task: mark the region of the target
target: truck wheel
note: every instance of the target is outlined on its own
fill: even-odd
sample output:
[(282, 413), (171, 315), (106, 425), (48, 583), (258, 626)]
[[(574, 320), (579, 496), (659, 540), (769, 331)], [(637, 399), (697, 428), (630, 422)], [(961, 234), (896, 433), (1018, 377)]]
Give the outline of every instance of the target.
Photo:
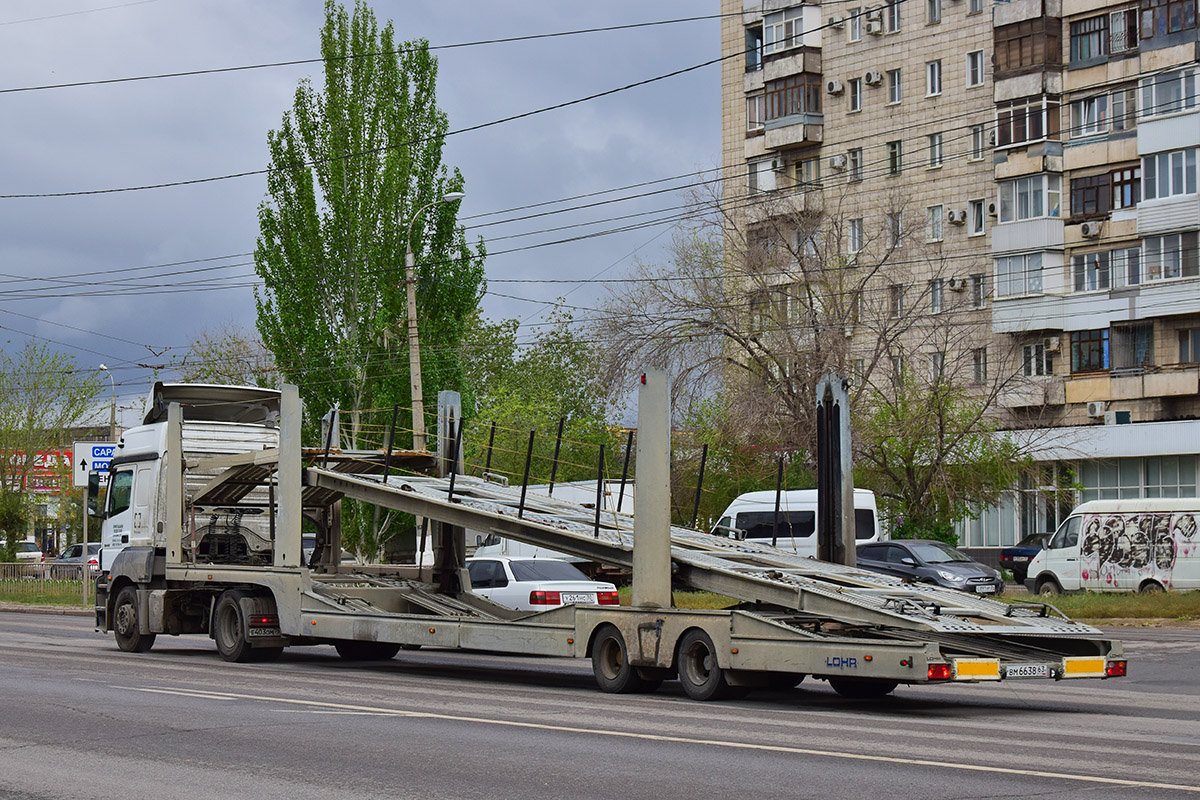
[(629, 663), (627, 648), (623, 637), (615, 626), (605, 625), (598, 632), (592, 648), (592, 663), (595, 680), (602, 691), (609, 693), (632, 693), (645, 690), (647, 684), (637, 669)]
[(121, 651), (143, 653), (150, 651), (156, 638), (156, 634), (141, 634), (139, 628), (138, 605), (137, 590), (132, 586), (127, 586), (119, 592), (114, 608), (113, 626), (115, 639)]
[(716, 651), (711, 639), (703, 630), (693, 629), (685, 633), (680, 642), (678, 660), (678, 675), (685, 692), (691, 699), (704, 701), (722, 699), (729, 696), (731, 688), (727, 681), (724, 670), (717, 664)]
[(840, 696), (855, 699), (871, 699), (880, 698), (889, 694), (898, 686), (899, 682), (877, 679), (836, 678), (832, 676), (829, 680), (830, 685)]
[(222, 594), (215, 608), (213, 623), (213, 634), (219, 654), (226, 661), (242, 663), (254, 660), (253, 650), (246, 638), (244, 618), (239, 600), (244, 596), (241, 591), (231, 590)]
[(383, 642), (349, 641), (351, 640), (335, 642), (335, 648), (339, 656), (346, 661), (364, 661), (391, 660), (400, 650), (402, 645)]
[(1055, 596), (1062, 593), (1061, 588), (1053, 578), (1040, 578), (1036, 585), (1036, 591), (1039, 596)]

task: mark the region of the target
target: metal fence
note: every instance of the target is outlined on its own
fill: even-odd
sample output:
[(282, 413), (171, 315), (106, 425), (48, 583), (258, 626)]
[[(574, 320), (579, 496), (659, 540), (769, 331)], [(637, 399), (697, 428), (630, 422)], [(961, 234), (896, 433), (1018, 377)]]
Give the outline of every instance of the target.
[(84, 565), (31, 562), (0, 563), (0, 602), (7, 600), (19, 602), (70, 603), (87, 605), (92, 595), (96, 573)]

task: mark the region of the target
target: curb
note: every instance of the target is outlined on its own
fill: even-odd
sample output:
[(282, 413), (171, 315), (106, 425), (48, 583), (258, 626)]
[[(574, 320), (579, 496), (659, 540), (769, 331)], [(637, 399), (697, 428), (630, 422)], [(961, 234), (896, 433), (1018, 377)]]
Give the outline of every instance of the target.
[(0, 612), (70, 616), (94, 617), (94, 608), (80, 608), (64, 606), (28, 605), (7, 603), (0, 605)]

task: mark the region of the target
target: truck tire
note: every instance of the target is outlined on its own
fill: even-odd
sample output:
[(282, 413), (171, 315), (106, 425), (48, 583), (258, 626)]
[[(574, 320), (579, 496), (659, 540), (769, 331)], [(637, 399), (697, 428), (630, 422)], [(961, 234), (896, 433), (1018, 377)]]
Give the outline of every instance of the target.
[(402, 645), (383, 642), (345, 640), (336, 642), (334, 646), (339, 656), (345, 661), (366, 661), (391, 660), (400, 650)]
[(678, 652), (677, 665), (680, 682), (686, 694), (692, 699), (703, 701), (723, 699), (730, 696), (731, 690), (724, 671), (717, 663), (716, 651), (711, 639), (703, 630), (694, 628), (686, 632), (680, 641)]
[(244, 593), (237, 590), (228, 590), (222, 594), (215, 608), (212, 627), (213, 636), (219, 653), (224, 660), (237, 663), (244, 663), (254, 660), (253, 650), (245, 635), (245, 623), (240, 601)]
[(605, 624), (597, 633), (592, 648), (592, 659), (593, 673), (598, 686), (603, 691), (609, 693), (633, 693), (647, 690), (647, 683), (637, 669), (630, 664), (625, 640), (616, 626)]
[(1055, 596), (1061, 594), (1062, 590), (1058, 583), (1052, 578), (1039, 578), (1035, 586), (1036, 592), (1039, 596)]
[(1163, 594), (1166, 590), (1162, 584), (1154, 580), (1150, 580), (1143, 583), (1138, 589), (1138, 594)]
[(140, 633), (137, 590), (132, 586), (126, 586), (119, 592), (114, 606), (113, 619), (113, 627), (115, 639), (120, 650), (127, 652), (144, 653), (150, 651), (157, 635)]
[(876, 679), (839, 678), (832, 677), (829, 680), (830, 685), (840, 696), (853, 699), (874, 699), (883, 697), (891, 693), (898, 685), (898, 681)]

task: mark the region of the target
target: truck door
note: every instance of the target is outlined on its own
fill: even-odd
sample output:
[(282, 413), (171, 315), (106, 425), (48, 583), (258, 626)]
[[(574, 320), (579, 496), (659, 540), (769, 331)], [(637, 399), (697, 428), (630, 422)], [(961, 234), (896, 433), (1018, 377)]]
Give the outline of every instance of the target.
[(152, 511), (151, 506), (154, 484), (153, 473), (154, 464), (136, 464), (133, 485), (131, 509), (132, 513), (130, 539), (132, 544), (149, 546), (153, 544)]
[(1082, 518), (1078, 516), (1072, 516), (1063, 523), (1045, 548), (1044, 565), (1045, 570), (1053, 573), (1063, 590), (1077, 590), (1081, 588), (1080, 533)]
[(129, 544), (133, 520), (131, 507), (134, 478), (134, 464), (117, 468), (110, 474), (102, 529), (102, 570), (108, 570), (114, 557)]

